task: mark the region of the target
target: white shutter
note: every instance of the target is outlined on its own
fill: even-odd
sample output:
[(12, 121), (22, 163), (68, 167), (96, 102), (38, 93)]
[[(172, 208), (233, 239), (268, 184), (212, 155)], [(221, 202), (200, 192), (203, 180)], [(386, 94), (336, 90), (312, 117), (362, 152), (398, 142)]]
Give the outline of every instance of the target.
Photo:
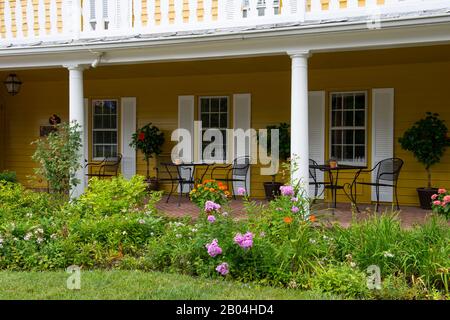
[(132, 135), (136, 130), (136, 97), (122, 97), (121, 100), (121, 143), (122, 163), (121, 168), (122, 174), (125, 178), (129, 179), (136, 174), (136, 153), (135, 149), (130, 146), (132, 139)]
[[(251, 128), (251, 94), (247, 93), (248, 94), (233, 94), (233, 129), (243, 129), (245, 132)], [(234, 158), (238, 156), (251, 156), (251, 141), (250, 136), (245, 142), (245, 150), (238, 150), (238, 145), (235, 140), (233, 143), (233, 152)], [(251, 168), (249, 168), (246, 179), (246, 183), (238, 181), (233, 183), (234, 192), (236, 192), (239, 187), (244, 187), (249, 195), (250, 193), (250, 186)], [(232, 161), (235, 159), (229, 159)]]
[[(308, 109), (309, 141), (309, 157), (314, 160), (319, 164), (323, 164), (325, 161), (325, 91), (310, 91), (309, 94), (308, 106), (309, 110)], [(317, 182), (323, 182), (325, 177), (323, 172), (319, 170), (316, 170)], [(315, 192), (315, 185), (309, 185), (309, 196), (314, 198)], [(320, 185), (318, 190), (318, 194), (323, 199), (323, 185)], [(313, 181), (311, 177), (309, 181)]]
[[(193, 162), (194, 140), (194, 95), (189, 95), (185, 96), (178, 96), (178, 129), (184, 129), (190, 132), (191, 136), (190, 145), (190, 150), (183, 150), (182, 159), (183, 162)], [(181, 167), (180, 172), (181, 176), (185, 179), (189, 179), (191, 174), (192, 167), (187, 167), (185, 168)], [(183, 185), (183, 192), (189, 192), (189, 185)]]
[[(393, 157), (394, 149), (394, 89), (391, 88), (372, 89), (372, 161), (371, 166), (372, 168), (380, 161), (384, 159)], [(380, 201), (392, 202), (393, 198), (393, 188), (385, 187), (380, 187)], [(372, 187), (372, 200), (376, 202), (376, 191), (375, 187)], [(376, 170), (372, 173), (372, 182), (375, 182)]]
[[(87, 164), (88, 161), (89, 163), (89, 130), (90, 126), (89, 115), (89, 99), (85, 98), (84, 99), (84, 128), (82, 128), (83, 132), (84, 144), (83, 149), (84, 147), (85, 163), (83, 164)], [(88, 177), (85, 175), (89, 173), (87, 168), (86, 165), (84, 170), (85, 176), (85, 186), (88, 186)]]

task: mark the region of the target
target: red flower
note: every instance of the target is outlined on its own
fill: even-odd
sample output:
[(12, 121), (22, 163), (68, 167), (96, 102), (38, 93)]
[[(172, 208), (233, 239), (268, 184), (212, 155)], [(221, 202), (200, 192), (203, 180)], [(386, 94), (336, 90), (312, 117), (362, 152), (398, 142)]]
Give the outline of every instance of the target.
[(145, 133), (144, 132), (140, 132), (138, 138), (139, 141), (144, 141), (145, 137)]

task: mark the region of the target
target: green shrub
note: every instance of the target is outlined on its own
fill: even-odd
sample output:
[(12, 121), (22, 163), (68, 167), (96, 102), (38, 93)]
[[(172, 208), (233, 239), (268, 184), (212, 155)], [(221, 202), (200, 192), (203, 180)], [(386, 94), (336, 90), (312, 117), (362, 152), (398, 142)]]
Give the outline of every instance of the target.
[(2, 171), (4, 172), (0, 172), (0, 182), (7, 182), (16, 183), (17, 181), (17, 177), (15, 172), (11, 171)]
[(369, 290), (367, 286), (365, 273), (349, 266), (345, 264), (341, 264), (343, 265), (329, 266), (325, 269), (318, 268), (316, 275), (312, 279), (312, 288), (327, 293), (332, 293), (349, 298), (366, 298), (369, 294)]
[(149, 196), (149, 203), (153, 204), (160, 200), (161, 192), (154, 192), (150, 194), (146, 192), (146, 185), (142, 176), (134, 176), (129, 181), (120, 176), (107, 180), (94, 178), (90, 180), (88, 189), (78, 200), (76, 205), (81, 215), (92, 215), (101, 216), (125, 213), (134, 210), (138, 210), (144, 206), (144, 200)]

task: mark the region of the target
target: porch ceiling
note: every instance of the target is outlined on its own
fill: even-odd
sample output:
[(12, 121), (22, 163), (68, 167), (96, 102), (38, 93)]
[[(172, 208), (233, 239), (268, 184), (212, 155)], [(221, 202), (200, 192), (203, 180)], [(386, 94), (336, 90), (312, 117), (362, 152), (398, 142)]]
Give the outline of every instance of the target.
[[(153, 63), (103, 66), (85, 71), (85, 80), (90, 80), (122, 78), (165, 77), (195, 75), (229, 74), (290, 71), (291, 63), (289, 56), (284, 55), (280, 56), (273, 56), (231, 59)], [(429, 63), (444, 61), (450, 61), (450, 45), (437, 45), (433, 46), (385, 49), (328, 53), (316, 53), (309, 59), (309, 69), (315, 69), (352, 68), (366, 66), (376, 66), (398, 64)], [(61, 67), (57, 69), (19, 70), (20, 77), (23, 82), (32, 81), (67, 81), (67, 70)], [(5, 78), (11, 71), (1, 71), (0, 79)]]

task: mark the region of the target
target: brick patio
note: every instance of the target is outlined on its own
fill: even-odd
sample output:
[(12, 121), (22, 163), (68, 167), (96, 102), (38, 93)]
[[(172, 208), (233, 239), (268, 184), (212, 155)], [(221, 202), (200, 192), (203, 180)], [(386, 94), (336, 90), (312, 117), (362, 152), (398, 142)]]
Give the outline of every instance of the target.
[[(336, 209), (328, 208), (328, 203), (316, 203), (313, 208), (315, 215), (322, 219), (325, 219), (331, 222), (335, 221), (340, 223), (344, 226), (348, 226), (351, 222), (352, 216), (350, 204), (342, 203), (338, 203)], [(195, 218), (198, 216), (199, 209), (190, 202), (188, 198), (183, 197), (178, 207), (178, 197), (176, 196), (170, 198), (168, 203), (166, 203), (167, 197), (165, 196), (157, 205), (158, 209), (170, 216), (179, 217), (189, 215)], [(432, 212), (418, 207), (414, 207), (402, 206), (399, 215), (403, 227), (408, 228), (416, 224), (424, 223), (426, 219)], [(241, 218), (245, 217), (245, 213), (243, 209), (243, 203), (241, 199), (231, 201), (230, 205), (231, 209), (229, 213), (233, 216)], [(357, 219), (363, 219), (367, 217), (369, 212), (374, 210), (374, 206), (361, 204), (359, 207), (362, 213), (357, 214)], [(389, 206), (381, 206), (379, 212), (390, 211), (391, 207)], [(256, 202), (265, 204), (268, 201), (262, 200), (255, 200)]]

